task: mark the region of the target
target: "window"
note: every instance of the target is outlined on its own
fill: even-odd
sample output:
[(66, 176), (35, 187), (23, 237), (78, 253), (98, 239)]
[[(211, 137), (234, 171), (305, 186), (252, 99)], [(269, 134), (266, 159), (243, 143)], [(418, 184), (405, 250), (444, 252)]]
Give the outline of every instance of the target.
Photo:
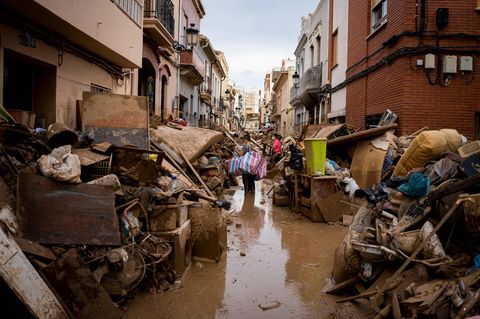
[(138, 0), (113, 0), (118, 7), (123, 11), (139, 26), (141, 25), (142, 10), (142, 6)]
[(312, 46), (314, 45), (310, 46), (310, 66), (308, 67), (313, 67), (314, 65), (314, 55), (315, 51), (314, 50), (314, 46)]
[(320, 36), (317, 36), (316, 39), (317, 55), (317, 59), (316, 63), (318, 66), (321, 62), (321, 40)]
[(90, 92), (97, 93), (112, 93), (112, 90), (106, 87), (101, 86), (93, 83), (91, 83), (90, 88)]
[(337, 29), (333, 32), (332, 37), (332, 50), (331, 67), (334, 68), (338, 63), (338, 29)]
[(387, 20), (387, 0), (372, 0), (372, 12), (371, 16), (372, 24), (372, 31), (374, 31), (384, 24)]

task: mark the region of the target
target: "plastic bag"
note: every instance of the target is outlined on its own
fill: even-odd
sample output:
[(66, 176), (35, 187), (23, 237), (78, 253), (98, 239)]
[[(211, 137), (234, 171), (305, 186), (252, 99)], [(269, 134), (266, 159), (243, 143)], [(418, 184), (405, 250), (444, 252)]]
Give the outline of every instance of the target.
[(81, 183), (80, 174), (81, 176), (81, 164), (77, 155), (71, 153), (71, 145), (64, 145), (53, 150), (51, 154), (41, 156), (38, 161), (39, 167), (43, 175), (54, 180), (72, 183)]
[(354, 197), (355, 191), (359, 189), (359, 187), (355, 180), (353, 178), (349, 177), (344, 177), (344, 178), (341, 183), (345, 183), (344, 190), (349, 196), (350, 199)]
[(427, 195), (429, 191), (430, 183), (430, 179), (426, 176), (420, 173), (414, 173), (410, 175), (408, 182), (398, 187), (398, 191), (410, 197), (415, 198), (421, 198)]

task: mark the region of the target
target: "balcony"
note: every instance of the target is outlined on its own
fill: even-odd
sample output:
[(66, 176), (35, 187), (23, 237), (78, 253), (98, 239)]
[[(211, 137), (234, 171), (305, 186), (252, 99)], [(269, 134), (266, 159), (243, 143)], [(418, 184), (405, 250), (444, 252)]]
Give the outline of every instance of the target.
[(3, 19), (9, 19), (13, 17), (16, 22), (18, 29), (31, 33), (38, 33), (38, 30), (42, 30), (39, 39), (54, 47), (59, 46), (64, 42), (70, 42), (77, 48), (83, 49), (94, 55), (103, 59), (108, 65), (112, 64), (121, 68), (137, 68), (142, 66), (142, 43), (143, 39), (142, 24), (142, 3), (138, 0), (118, 1), (120, 0), (104, 1), (87, 0), (79, 1), (75, 0), (43, 1), (1, 1), (0, 11)]
[(315, 106), (318, 102), (322, 84), (322, 63), (316, 66), (308, 69), (299, 80), (299, 84), (298, 87), (292, 87), (290, 93), (290, 104), (295, 107), (303, 105), (307, 108)]
[(175, 30), (174, 7), (174, 3), (170, 0), (145, 0), (144, 15), (143, 30), (155, 43), (157, 45), (164, 48), (169, 55), (173, 54), (172, 44), (174, 43)]
[(200, 87), (200, 97), (201, 101), (205, 103), (210, 106), (212, 105), (212, 90), (211, 90), (209, 85), (206, 84), (208, 83), (203, 83)]
[(180, 67), (181, 73), (180, 71), (181, 76), (186, 78), (193, 85), (200, 85), (204, 80), (203, 74), (205, 74), (205, 68), (203, 63), (196, 49), (184, 51), (180, 53)]

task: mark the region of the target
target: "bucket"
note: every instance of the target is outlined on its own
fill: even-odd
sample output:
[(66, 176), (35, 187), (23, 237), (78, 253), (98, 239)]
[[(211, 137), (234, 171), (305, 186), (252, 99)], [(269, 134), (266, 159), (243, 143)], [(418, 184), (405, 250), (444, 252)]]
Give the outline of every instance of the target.
[(306, 173), (309, 175), (318, 175), (319, 172), (322, 176), (325, 175), (326, 148), (327, 144), (327, 138), (305, 138), (304, 141), (305, 150), (306, 168)]

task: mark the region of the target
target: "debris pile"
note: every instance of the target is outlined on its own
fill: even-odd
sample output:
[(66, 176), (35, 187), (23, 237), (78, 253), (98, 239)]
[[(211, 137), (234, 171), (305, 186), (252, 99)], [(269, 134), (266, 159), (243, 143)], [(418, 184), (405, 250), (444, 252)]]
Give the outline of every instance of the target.
[[(378, 318), (390, 317), (395, 318), (462, 318), (480, 313), (480, 270), (479, 266), (480, 246), (480, 178), (478, 148), (478, 141), (467, 143), (466, 138), (454, 130), (447, 129), (431, 131), (425, 128), (410, 136), (397, 137), (388, 133), (379, 138), (368, 138), (355, 141), (356, 147), (349, 168), (352, 179), (358, 184), (350, 194), (357, 200), (353, 219), (346, 236), (336, 252), (331, 282), (325, 291), (329, 293), (347, 293), (353, 295), (342, 299), (338, 302), (369, 298), (371, 306), (378, 311)], [(338, 154), (346, 154), (352, 139), (351, 135), (332, 140), (328, 146)], [(349, 193), (345, 183), (340, 183), (344, 193)], [(371, 135), (366, 131), (352, 134)]]
[[(196, 129), (183, 126), (179, 129), (164, 125), (150, 130), (142, 144), (151, 145), (154, 149), (142, 148), (135, 144), (115, 144), (107, 130), (94, 130), (94, 136), (86, 132), (74, 132), (64, 127), (60, 130), (31, 130), (17, 123), (3, 108), (0, 130), (0, 233), (4, 249), (12, 247), (4, 256), (19, 256), (24, 266), (12, 265), (0, 272), (2, 278), (30, 311), (39, 317), (62, 313), (75, 317), (92, 317), (96, 313), (104, 313), (104, 318), (121, 318), (117, 305), (125, 305), (138, 289), (153, 292), (167, 290), (188, 268), (195, 248), (201, 257), (203, 247), (215, 247), (214, 252), (206, 250), (207, 257), (218, 261), (226, 247), (226, 227), (222, 208), (230, 209), (230, 203), (216, 197), (222, 193), (226, 178), (224, 158), (230, 157), (230, 145), (225, 145), (223, 133), (205, 130), (200, 135)], [(13, 271), (33, 273), (31, 288), (38, 294), (45, 294), (44, 279), (53, 291), (51, 305), (40, 310), (36, 309), (43, 302), (28, 299), (24, 294), (24, 283), (8, 275)], [(192, 129), (194, 144), (187, 144), (182, 133)], [(56, 275), (61, 271), (69, 280), (59, 280)], [(212, 217), (209, 225), (204, 225), (208, 213)], [(139, 137), (132, 133), (132, 141), (138, 141)], [(57, 306), (57, 297), (64, 306)]]

